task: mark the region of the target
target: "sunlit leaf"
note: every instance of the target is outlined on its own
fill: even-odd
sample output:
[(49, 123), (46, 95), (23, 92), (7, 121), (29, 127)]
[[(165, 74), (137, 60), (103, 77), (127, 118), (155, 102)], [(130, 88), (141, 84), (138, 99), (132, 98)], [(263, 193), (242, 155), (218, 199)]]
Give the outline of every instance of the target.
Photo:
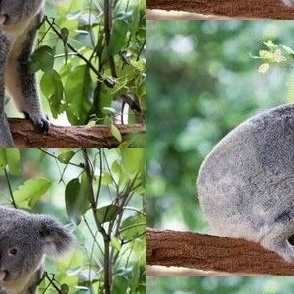
[(14, 197), (18, 205), (23, 208), (26, 208), (34, 206), (41, 196), (45, 194), (51, 186), (52, 184), (52, 180), (46, 178), (40, 177), (35, 177), (37, 178), (32, 178), (26, 181), (13, 192)]

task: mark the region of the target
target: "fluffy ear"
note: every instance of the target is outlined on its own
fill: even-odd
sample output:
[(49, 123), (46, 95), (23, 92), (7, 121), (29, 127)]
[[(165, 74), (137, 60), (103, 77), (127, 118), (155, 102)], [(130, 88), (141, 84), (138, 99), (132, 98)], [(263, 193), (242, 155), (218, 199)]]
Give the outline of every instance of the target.
[(61, 224), (54, 219), (50, 217), (46, 216), (41, 216), (39, 234), (40, 237), (44, 243), (44, 253), (52, 256), (63, 253), (68, 250), (73, 243), (74, 238), (72, 234), (65, 229)]

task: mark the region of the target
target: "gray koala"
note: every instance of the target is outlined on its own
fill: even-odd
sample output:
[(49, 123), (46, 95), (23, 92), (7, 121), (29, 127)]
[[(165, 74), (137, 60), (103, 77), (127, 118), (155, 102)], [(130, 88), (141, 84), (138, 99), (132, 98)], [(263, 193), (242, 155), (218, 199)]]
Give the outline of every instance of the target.
[(217, 233), (222, 236), (242, 238), (260, 243), (264, 247), (275, 252), (289, 262), (294, 262), (294, 121), (294, 105), (285, 105), (271, 109), (252, 118), (239, 125), (219, 142), (206, 158), (201, 167), (198, 178), (198, 195), (201, 206)]
[(46, 255), (53, 256), (64, 252), (69, 249), (73, 241), (73, 235), (66, 230), (63, 226), (52, 217), (44, 215), (35, 215), (19, 210), (7, 208), (0, 206), (0, 294), (31, 294), (36, 293), (37, 285), (42, 274), (42, 264)]
[(14, 145), (5, 114), (4, 110), (5, 94), (5, 87), (14, 99), (16, 104), (20, 111), (24, 113), (26, 118), (30, 119), (34, 123), (36, 130), (40, 133), (48, 133), (49, 127), (49, 122), (42, 112), (37, 91), (35, 75), (29, 72), (29, 67), (28, 62), (32, 52), (38, 27), (42, 18), (42, 8), (46, 0), (2, 0), (0, 3), (0, 127), (0, 147), (13, 147)]

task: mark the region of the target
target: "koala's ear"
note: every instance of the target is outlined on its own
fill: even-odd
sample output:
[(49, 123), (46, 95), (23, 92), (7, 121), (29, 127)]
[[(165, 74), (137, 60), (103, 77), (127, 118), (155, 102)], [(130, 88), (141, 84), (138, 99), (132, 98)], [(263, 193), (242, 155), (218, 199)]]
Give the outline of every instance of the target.
[(68, 250), (72, 244), (74, 239), (72, 234), (65, 229), (61, 224), (54, 219), (50, 217), (45, 216), (41, 216), (39, 231), (39, 235), (44, 243), (44, 253), (53, 256), (64, 252)]

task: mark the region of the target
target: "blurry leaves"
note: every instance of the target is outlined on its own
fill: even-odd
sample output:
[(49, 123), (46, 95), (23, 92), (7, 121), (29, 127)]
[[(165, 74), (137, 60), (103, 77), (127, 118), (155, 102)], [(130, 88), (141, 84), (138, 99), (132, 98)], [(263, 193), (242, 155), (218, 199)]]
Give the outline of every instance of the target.
[(46, 193), (51, 186), (52, 184), (52, 180), (45, 178), (40, 177), (38, 178), (32, 178), (26, 181), (13, 192), (13, 195), (19, 207), (24, 208), (31, 208), (36, 204), (40, 197)]
[(0, 169), (2, 169), (8, 167), (10, 173), (16, 175), (20, 173), (20, 154), (19, 149), (15, 148), (0, 148)]

